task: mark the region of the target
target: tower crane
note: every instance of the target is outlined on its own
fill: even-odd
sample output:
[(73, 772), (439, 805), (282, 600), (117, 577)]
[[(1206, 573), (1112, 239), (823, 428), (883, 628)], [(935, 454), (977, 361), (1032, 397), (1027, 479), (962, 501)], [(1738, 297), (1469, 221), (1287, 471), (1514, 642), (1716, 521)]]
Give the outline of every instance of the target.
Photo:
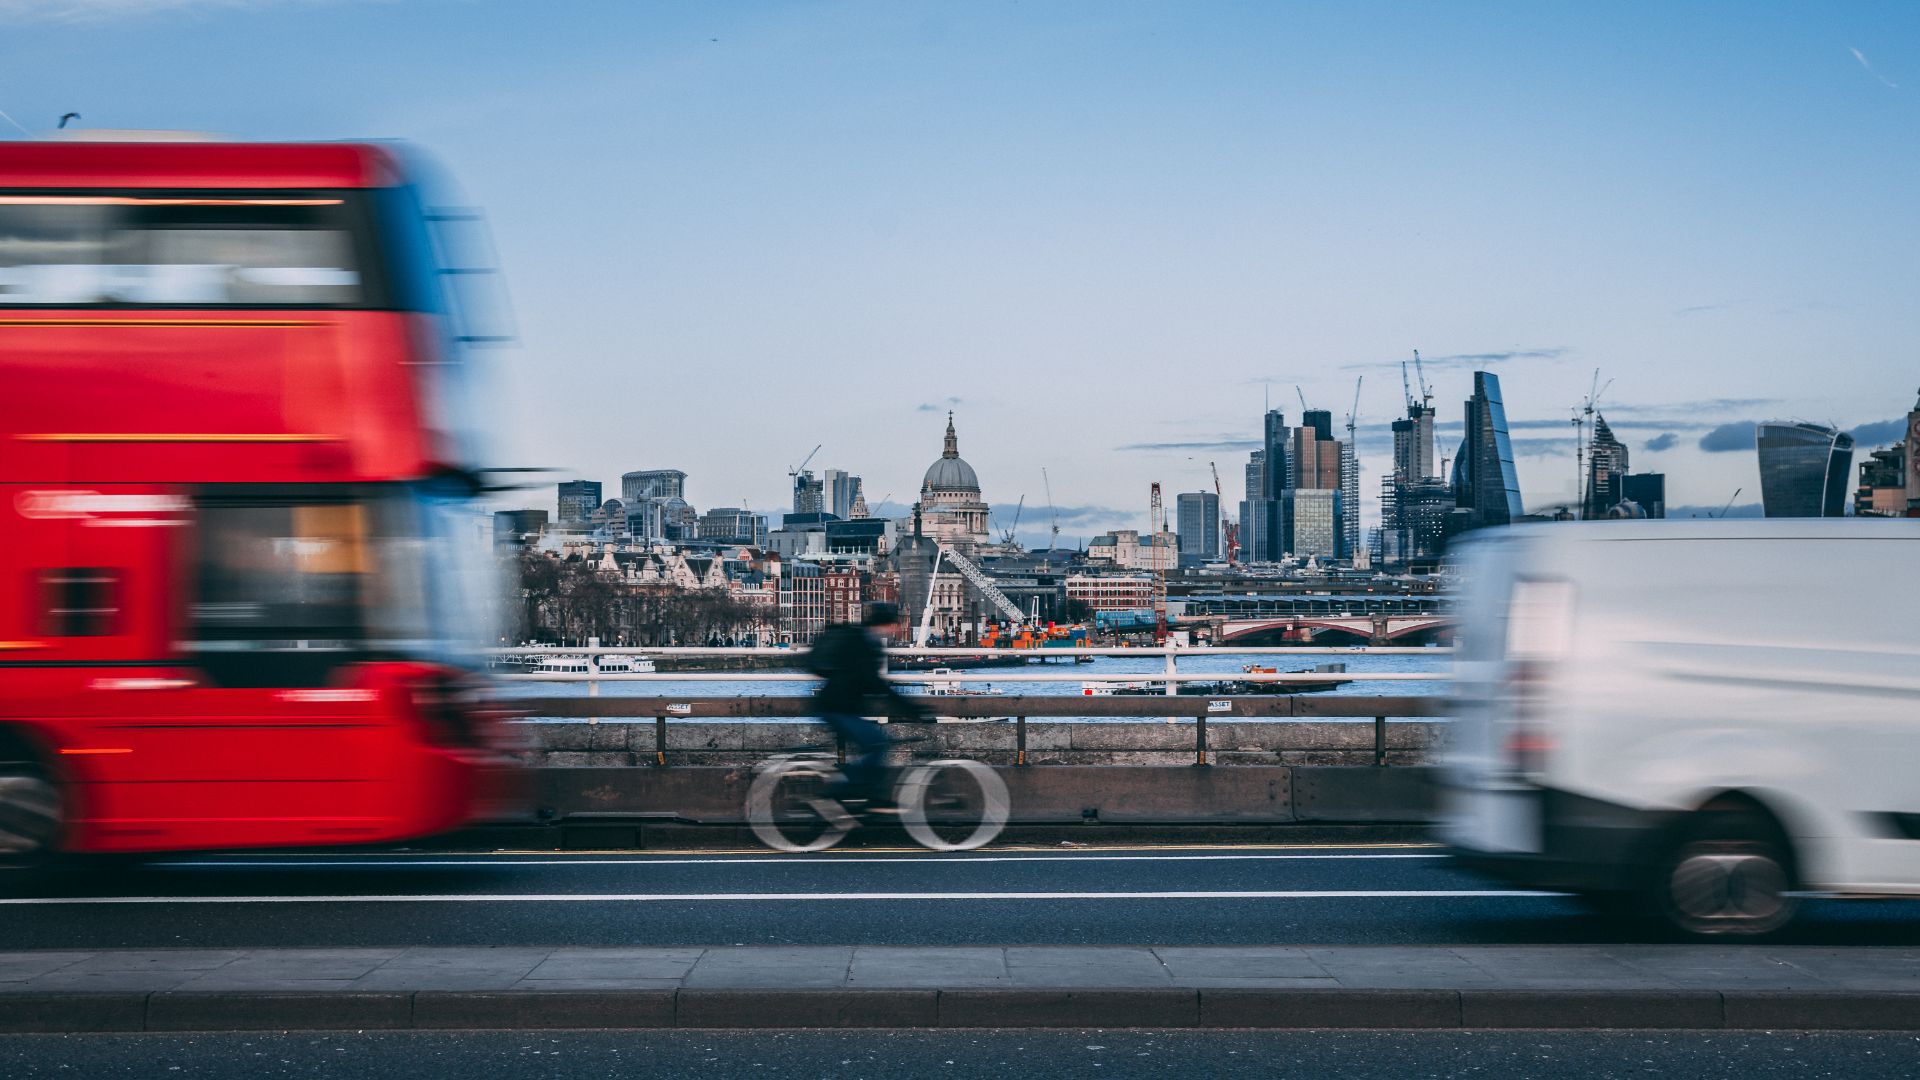
[(1057, 513), (1051, 492), (1047, 470), (1043, 467), (1043, 482), (1048, 500), (1051, 522), (1051, 532), (1049, 546), (1049, 553), (1057, 547), (1057, 541), (1060, 530), (1058, 523)]
[(1612, 378), (1604, 385), (1598, 383), (1600, 371), (1596, 367), (1589, 392), (1573, 419), (1576, 430), (1576, 494), (1581, 506), (1580, 517), (1585, 518), (1590, 508), (1588, 504), (1588, 486), (1586, 468), (1586, 427), (1592, 423), (1597, 401), (1612, 384)]
[(790, 468), (789, 473), (790, 478), (794, 478), (799, 476), (817, 453), (822, 448), (823, 444), (818, 444), (806, 456), (799, 464)]
[(1424, 409), (1431, 407), (1432, 394), (1429, 385), (1424, 375), (1424, 369), (1419, 352), (1416, 348), (1413, 352), (1415, 370), (1421, 392), (1421, 403)]
[(1238, 545), (1237, 536), (1237, 524), (1227, 519), (1223, 492), (1217, 465), (1210, 461), (1209, 466), (1211, 471), (1216, 493), (1217, 506), (1220, 514), (1221, 532), (1226, 558), (1229, 566), (1236, 565)]
[[(1296, 383), (1296, 392), (1302, 406), (1303, 414), (1309, 407), (1300, 386)], [(1304, 415), (1303, 420), (1304, 423)]]
[(1009, 545), (1014, 543), (1018, 525), (1024, 505), (1024, 493), (1019, 498), (1011, 527), (1003, 531), (1003, 543)]
[(1417, 403), (1413, 395), (1408, 374), (1408, 366), (1406, 361), (1402, 361), (1400, 365), (1403, 387), (1403, 396), (1409, 416), (1413, 415)]

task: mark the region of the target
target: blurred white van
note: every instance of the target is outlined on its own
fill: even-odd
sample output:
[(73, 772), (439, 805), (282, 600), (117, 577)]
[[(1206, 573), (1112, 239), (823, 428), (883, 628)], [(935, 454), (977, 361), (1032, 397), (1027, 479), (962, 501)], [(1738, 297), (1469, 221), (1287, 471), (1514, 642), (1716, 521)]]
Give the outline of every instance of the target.
[(1658, 915), (1689, 935), (1737, 938), (1771, 934), (1792, 919), (1802, 895), (1920, 896), (1920, 520), (1858, 519), (1592, 522), (1495, 529), (1462, 545), (1455, 715), (1443, 764), (1442, 832), (1460, 860), (1517, 884), (1577, 892), (1611, 907), (1627, 905)]

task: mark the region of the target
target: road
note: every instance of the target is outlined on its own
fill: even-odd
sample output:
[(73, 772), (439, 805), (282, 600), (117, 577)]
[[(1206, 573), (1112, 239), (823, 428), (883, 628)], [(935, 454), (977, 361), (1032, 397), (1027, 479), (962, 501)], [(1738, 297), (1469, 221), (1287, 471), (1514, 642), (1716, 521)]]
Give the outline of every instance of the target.
[(461, 1080), (483, 1074), (492, 1080), (636, 1075), (724, 1080), (731, 1077), (886, 1078), (1039, 1076), (1068, 1078), (1337, 1076), (1358, 1078), (1463, 1077), (1467, 1078), (1681, 1076), (1702, 1080), (1837, 1077), (1858, 1080), (1911, 1076), (1920, 1042), (1914, 1035), (1636, 1032), (1172, 1032), (1110, 1031), (931, 1032), (899, 1031), (736, 1033), (724, 1032), (520, 1032), (74, 1036), (0, 1036), (0, 1074), (16, 1080), (59, 1077), (158, 1077), (217, 1080), (390, 1075), (402, 1068), (414, 1080)]
[[(762, 853), (375, 854), (178, 856), (132, 871), (67, 872), (37, 881), (0, 876), (0, 914), (12, 949), (192, 947), (844, 944), (891, 945), (1572, 944), (1650, 940), (1648, 928), (1594, 918), (1571, 898), (1504, 888), (1456, 869), (1436, 850), (1421, 847), (998, 850), (957, 854), (866, 850), (803, 856)], [(1920, 903), (1836, 901), (1814, 904), (1791, 944), (1920, 945)]]

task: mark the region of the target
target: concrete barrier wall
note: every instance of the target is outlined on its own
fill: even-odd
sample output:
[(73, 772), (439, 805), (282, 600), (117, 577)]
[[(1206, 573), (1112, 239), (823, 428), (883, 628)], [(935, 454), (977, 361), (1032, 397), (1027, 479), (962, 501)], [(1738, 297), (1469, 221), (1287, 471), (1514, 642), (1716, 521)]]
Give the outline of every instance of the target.
[[(1232, 768), (1098, 765), (1077, 767), (1002, 767), (997, 770), (1008, 784), (1015, 824), (1209, 825), (1424, 822), (1432, 816), (1433, 797), (1428, 768), (1250, 765)], [(740, 825), (752, 768), (701, 766), (658, 768), (582, 766), (538, 769), (539, 806), (548, 820), (647, 820), (694, 825)]]
[[(1375, 765), (1375, 723), (1372, 719), (1261, 722), (1215, 721), (1207, 724), (1208, 763), (1223, 766), (1322, 765)], [(1195, 765), (1197, 725), (1184, 719), (1174, 723), (1138, 721), (1087, 723), (1029, 720), (1025, 725), (1026, 765)], [(832, 751), (833, 736), (818, 723), (773, 721), (757, 723), (673, 719), (664, 724), (666, 766), (749, 766), (774, 754), (807, 748)], [(548, 767), (657, 766), (661, 730), (653, 720), (525, 723), (518, 727), (527, 737), (531, 762)], [(890, 725), (897, 738), (916, 740), (901, 745), (902, 755), (964, 757), (999, 765), (1015, 764), (1020, 733), (1013, 721)], [(1428, 720), (1390, 720), (1385, 723), (1385, 765), (1411, 765), (1427, 762), (1445, 723)]]

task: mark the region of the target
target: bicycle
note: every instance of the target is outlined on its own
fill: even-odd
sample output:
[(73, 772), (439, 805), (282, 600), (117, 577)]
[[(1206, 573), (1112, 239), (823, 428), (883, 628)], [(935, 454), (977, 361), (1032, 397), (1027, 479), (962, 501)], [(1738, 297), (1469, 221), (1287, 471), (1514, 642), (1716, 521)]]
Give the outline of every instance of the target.
[[(1010, 801), (1004, 780), (986, 764), (965, 759), (943, 759), (893, 771), (892, 790), (901, 823), (916, 842), (935, 851), (964, 851), (981, 847), (1000, 835), (1010, 816)], [(845, 781), (832, 754), (805, 752), (779, 756), (759, 766), (746, 798), (746, 814), (754, 835), (769, 847), (785, 852), (814, 852), (831, 848), (862, 823), (860, 817), (828, 792)]]

